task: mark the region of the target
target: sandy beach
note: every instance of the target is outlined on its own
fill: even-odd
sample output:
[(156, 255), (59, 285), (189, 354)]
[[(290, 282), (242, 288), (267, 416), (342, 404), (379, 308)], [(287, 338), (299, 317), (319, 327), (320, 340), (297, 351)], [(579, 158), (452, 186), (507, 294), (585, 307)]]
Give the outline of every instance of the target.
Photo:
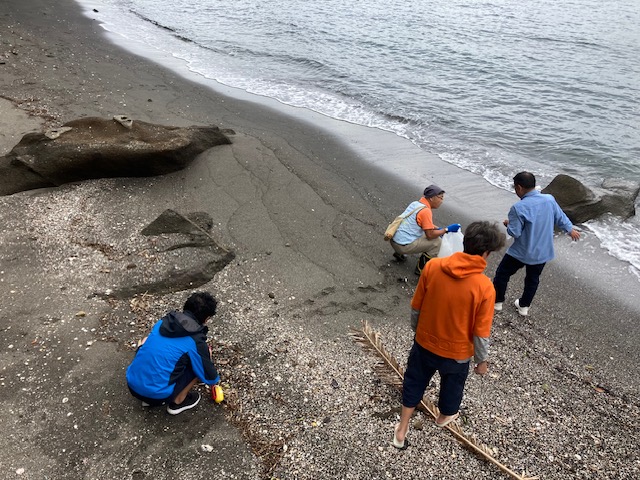
[[(398, 452), (390, 443), (400, 409), (400, 393), (375, 374), (378, 358), (355, 343), (349, 334), (366, 320), (379, 333), (387, 350), (403, 365), (412, 341), (409, 303), (417, 281), (412, 262), (396, 264), (382, 234), (388, 222), (433, 181), (447, 190), (445, 205), (435, 213), (437, 223), (503, 220), (516, 195), (490, 187), (469, 173), (443, 163), (397, 137), (280, 106), (194, 78), (188, 78), (116, 46), (96, 21), (86, 17), (74, 1), (6, 0), (0, 8), (0, 155), (6, 155), (23, 135), (84, 117), (126, 114), (135, 120), (175, 126), (214, 125), (231, 132), (232, 143), (203, 152), (186, 170), (158, 177), (103, 179), (0, 197), (0, 274), (0, 397), (1, 401), (0, 477), (30, 479), (167, 479), (184, 478), (289, 479), (380, 478), (497, 479), (510, 477), (468, 450), (424, 413), (417, 414), (409, 434), (411, 448)], [(536, 302), (527, 319), (508, 308), (494, 318), (490, 374), (483, 379), (470, 374), (462, 407), (461, 429), (490, 448), (495, 458), (518, 474), (550, 479), (632, 479), (640, 477), (640, 378), (638, 282), (623, 263), (603, 253), (593, 235), (588, 234), (575, 246), (566, 238), (556, 239), (556, 260), (546, 267)], [(172, 418), (162, 409), (143, 409), (127, 390), (124, 374), (136, 342), (165, 311), (180, 308), (191, 290), (106, 300), (98, 294), (118, 285), (117, 269), (125, 263), (138, 271), (158, 269), (151, 242), (139, 232), (168, 208), (182, 213), (205, 212), (213, 219), (212, 238), (235, 252), (235, 260), (206, 284), (193, 287), (211, 291), (220, 301), (219, 313), (210, 328), (211, 343), (227, 395), (226, 404), (204, 401), (195, 409)], [(490, 257), (487, 275), (492, 276), (501, 254)], [(512, 279), (510, 302), (523, 277)], [(391, 168), (380, 160), (391, 155), (399, 159)], [(434, 400), (438, 388), (435, 380), (426, 394)]]

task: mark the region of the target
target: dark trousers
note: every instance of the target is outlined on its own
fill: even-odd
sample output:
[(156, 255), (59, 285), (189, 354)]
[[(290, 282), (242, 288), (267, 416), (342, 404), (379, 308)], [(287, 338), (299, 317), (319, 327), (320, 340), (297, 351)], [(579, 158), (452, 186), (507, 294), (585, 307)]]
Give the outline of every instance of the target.
[(176, 396), (189, 385), (192, 380), (197, 377), (191, 368), (187, 368), (176, 380), (173, 392), (168, 398), (162, 399), (156, 399), (144, 396), (136, 392), (128, 385), (131, 394), (136, 398), (152, 406), (157, 406), (164, 405), (173, 401)]
[(496, 302), (503, 302), (505, 299), (505, 294), (510, 277), (523, 267), (525, 267), (526, 271), (523, 294), (519, 299), (519, 305), (522, 307), (529, 307), (536, 293), (539, 283), (539, 278), (546, 263), (532, 265), (526, 264), (505, 253), (497, 269), (493, 282), (496, 293)]
[(414, 341), (413, 345), (410, 351), (403, 383), (403, 391), (402, 404), (406, 407), (416, 407), (423, 398), (425, 390), (437, 370), (441, 378), (438, 406), (441, 413), (448, 416), (458, 412), (463, 396), (464, 387), (468, 374), (470, 361), (459, 363), (455, 360), (441, 357), (425, 349)]

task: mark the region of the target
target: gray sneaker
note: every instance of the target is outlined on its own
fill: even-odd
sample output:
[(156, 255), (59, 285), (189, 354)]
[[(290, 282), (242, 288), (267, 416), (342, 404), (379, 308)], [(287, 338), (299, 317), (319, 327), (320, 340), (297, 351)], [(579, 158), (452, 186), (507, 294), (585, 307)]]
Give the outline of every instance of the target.
[(197, 392), (190, 391), (187, 395), (185, 399), (182, 403), (178, 404), (171, 402), (167, 405), (167, 412), (172, 415), (176, 415), (184, 411), (195, 407), (199, 402), (202, 396)]
[(394, 252), (393, 255), (394, 259), (399, 263), (404, 263), (407, 259), (407, 255), (396, 253), (398, 252)]

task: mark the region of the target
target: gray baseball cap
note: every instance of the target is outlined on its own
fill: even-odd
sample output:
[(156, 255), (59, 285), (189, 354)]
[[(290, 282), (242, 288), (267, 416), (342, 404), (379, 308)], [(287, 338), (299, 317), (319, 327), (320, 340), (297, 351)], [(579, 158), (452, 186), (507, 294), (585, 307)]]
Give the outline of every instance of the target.
[(443, 189), (438, 186), (434, 184), (432, 184), (425, 188), (423, 194), (425, 198), (431, 198), (446, 192)]

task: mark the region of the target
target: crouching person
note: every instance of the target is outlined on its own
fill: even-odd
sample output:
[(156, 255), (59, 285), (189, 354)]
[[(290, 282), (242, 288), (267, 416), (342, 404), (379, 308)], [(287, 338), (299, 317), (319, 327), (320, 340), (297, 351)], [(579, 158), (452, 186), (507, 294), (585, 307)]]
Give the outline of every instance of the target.
[(142, 406), (157, 406), (166, 404), (168, 414), (176, 415), (197, 405), (200, 400), (200, 393), (191, 391), (198, 381), (212, 386), (220, 383), (220, 377), (212, 361), (206, 339), (208, 328), (205, 324), (216, 312), (217, 300), (208, 292), (195, 292), (184, 303), (183, 312), (173, 311), (169, 312), (154, 325), (148, 336), (144, 339), (126, 373), (126, 378), (131, 395), (142, 401)]
[(495, 292), (491, 280), (484, 274), (489, 254), (503, 247), (505, 243), (505, 235), (499, 231), (497, 225), (485, 221), (471, 223), (466, 229), (463, 242), (464, 250), (443, 258), (435, 258), (428, 262), (422, 272), (411, 303), (412, 311), (412, 324), (415, 330), (414, 342), (409, 354), (403, 385), (401, 418), (394, 431), (393, 444), (396, 448), (403, 449), (408, 445), (406, 438), (408, 432), (410, 419), (433, 375), (438, 372), (441, 380), (438, 405), (440, 413), (435, 422), (437, 426), (443, 427), (457, 419), (471, 360), (475, 355), (475, 373), (483, 376), (487, 371), (488, 345), (494, 310)]

